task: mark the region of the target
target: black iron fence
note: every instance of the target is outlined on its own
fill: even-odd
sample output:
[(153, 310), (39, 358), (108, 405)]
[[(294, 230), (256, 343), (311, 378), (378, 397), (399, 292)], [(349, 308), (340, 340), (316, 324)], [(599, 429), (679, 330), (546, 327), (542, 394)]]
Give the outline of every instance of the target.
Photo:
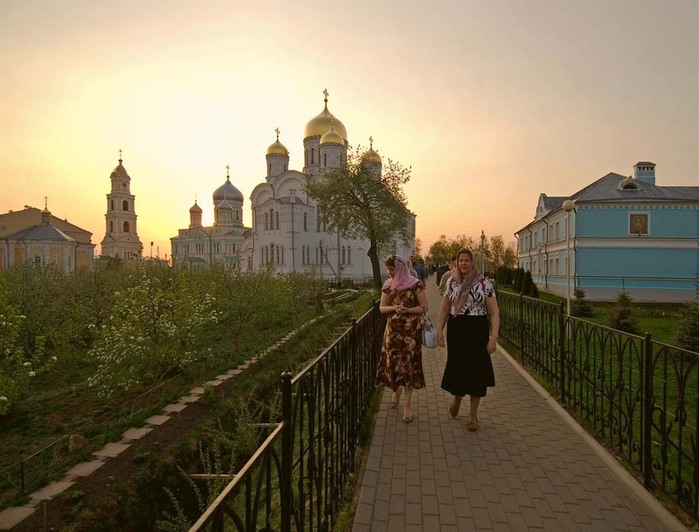
[(699, 443), (696, 438), (699, 421), (699, 354), (653, 340), (649, 332), (640, 337), (566, 315), (563, 306), (505, 292), (498, 292), (501, 320), (500, 337), (507, 350), (549, 384), (562, 404), (593, 434), (604, 443), (638, 475), (647, 489), (662, 492), (695, 518), (699, 518)]
[(374, 382), (385, 321), (376, 304), (330, 346), (295, 377), (288, 373), (282, 374), (282, 421), (272, 431), (256, 452), (192, 527), (190, 531), (209, 530), (331, 530), (341, 508), (350, 476), (355, 470), (355, 457), (362, 425), (368, 413), (375, 390)]

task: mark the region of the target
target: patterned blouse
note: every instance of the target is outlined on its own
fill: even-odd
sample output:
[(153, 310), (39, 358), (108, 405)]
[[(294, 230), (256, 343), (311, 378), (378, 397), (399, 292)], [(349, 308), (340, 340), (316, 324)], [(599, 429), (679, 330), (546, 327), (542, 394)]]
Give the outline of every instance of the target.
[(458, 298), (459, 290), (458, 285), (454, 278), (450, 278), (447, 283), (444, 296), (449, 299), (451, 303), (450, 312), (453, 316), (460, 315), (470, 315), (474, 316), (487, 315), (487, 311), (485, 301), (487, 297), (495, 297), (495, 291), (490, 281), (486, 278), (482, 278), (480, 282), (470, 288), (469, 292), (469, 296), (461, 309), (456, 309), (455, 305)]

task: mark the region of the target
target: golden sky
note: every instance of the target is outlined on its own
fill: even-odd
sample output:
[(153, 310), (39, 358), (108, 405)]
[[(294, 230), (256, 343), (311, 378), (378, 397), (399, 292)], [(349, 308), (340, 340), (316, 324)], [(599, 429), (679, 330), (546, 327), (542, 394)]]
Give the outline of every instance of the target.
[(42, 205), (45, 195), (52, 213), (92, 232), (93, 244), (103, 239), (110, 176), (121, 150), (136, 201), (138, 231), (146, 254), (170, 255), (170, 238), (189, 225), (189, 208), (197, 197), (207, 225), (213, 221), (212, 192), (225, 181), (227, 164), (231, 167), (231, 181), (245, 194), (244, 224), (251, 225), (249, 193), (265, 178), (265, 150), (275, 139), (275, 127), (291, 155), (290, 168), (302, 170), (303, 127), (323, 109), (323, 89), (329, 89), (329, 108), (346, 126), (350, 144), (368, 146), (371, 135), (380, 154), (413, 168), (406, 190), (410, 209), (417, 214), (417, 234), (425, 250), (441, 235), (503, 235), (506, 242), (532, 219), (539, 194), (569, 195), (609, 172), (629, 175), (638, 161), (656, 162), (657, 185), (699, 185), (699, 0), (364, 0), (340, 1), (190, 0), (0, 0), (0, 212)]

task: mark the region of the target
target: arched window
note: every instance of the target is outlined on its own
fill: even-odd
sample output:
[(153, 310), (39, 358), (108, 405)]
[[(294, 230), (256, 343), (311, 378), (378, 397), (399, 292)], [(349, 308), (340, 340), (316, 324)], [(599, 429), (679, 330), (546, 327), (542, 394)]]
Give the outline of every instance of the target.
[(276, 215), (276, 228), (278, 231), (279, 227), (279, 213), (277, 210)]
[(114, 200), (110, 200), (110, 210), (114, 211)]
[(314, 160), (315, 150), (314, 148), (311, 148), (311, 164), (314, 164)]
[(125, 233), (129, 233), (130, 229), (130, 226), (128, 221), (125, 221), (123, 224), (123, 232)]
[(304, 213), (303, 221), (303, 225), (304, 231), (307, 231), (307, 213)]
[(274, 209), (271, 208), (270, 211), (270, 229), (274, 230), (275, 229), (274, 224)]
[(265, 212), (265, 229), (266, 231), (269, 227), (269, 224), (268, 213)]
[(113, 221), (110, 221), (109, 224), (109, 232), (112, 233), (114, 232), (114, 225)]
[(123, 211), (128, 211), (128, 201), (126, 200), (124, 200), (122, 205)]
[(323, 166), (326, 167), (327, 167), (327, 153), (324, 153), (323, 156)]
[(269, 248), (270, 252), (270, 256), (268, 259), (268, 261), (273, 261), (274, 259), (274, 244), (270, 244)]
[(270, 175), (271, 177), (272, 171), (272, 165), (270, 162), (268, 165), (268, 175)]

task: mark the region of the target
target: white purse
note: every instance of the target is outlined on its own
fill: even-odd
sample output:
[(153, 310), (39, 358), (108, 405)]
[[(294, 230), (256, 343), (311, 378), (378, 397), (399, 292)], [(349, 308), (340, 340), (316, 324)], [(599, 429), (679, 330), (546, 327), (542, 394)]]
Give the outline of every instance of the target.
[(436, 329), (427, 315), (425, 314), (422, 319), (422, 342), (425, 347), (430, 348), (435, 348), (438, 346), (438, 342), (437, 333)]

